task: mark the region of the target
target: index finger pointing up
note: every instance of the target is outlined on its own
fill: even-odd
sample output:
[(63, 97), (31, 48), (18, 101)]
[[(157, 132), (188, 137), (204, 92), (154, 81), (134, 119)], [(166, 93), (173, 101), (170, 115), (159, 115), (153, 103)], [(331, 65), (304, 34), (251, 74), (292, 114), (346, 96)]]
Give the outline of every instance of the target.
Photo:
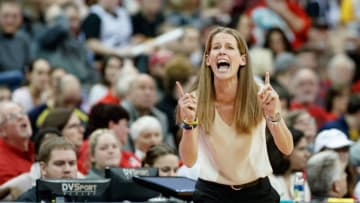
[(264, 83), (265, 81), (265, 85), (270, 84), (270, 76), (269, 72), (266, 72), (265, 79)]
[(177, 91), (178, 96), (179, 98), (183, 96), (184, 94), (183, 88), (182, 87), (180, 83), (181, 82), (176, 81)]

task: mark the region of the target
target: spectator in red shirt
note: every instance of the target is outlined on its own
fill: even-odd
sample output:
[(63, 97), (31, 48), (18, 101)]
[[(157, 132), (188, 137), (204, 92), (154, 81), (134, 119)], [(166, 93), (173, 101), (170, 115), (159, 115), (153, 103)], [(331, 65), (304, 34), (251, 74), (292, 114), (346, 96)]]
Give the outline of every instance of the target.
[(115, 91), (115, 87), (118, 79), (118, 77), (123, 67), (124, 60), (120, 57), (113, 55), (107, 57), (103, 60), (101, 70), (100, 68), (101, 78), (101, 83), (98, 83), (93, 86), (92, 87), (89, 94), (89, 103), (90, 107), (99, 102), (104, 103), (114, 103), (119, 104), (120, 100), (116, 95)]
[[(287, 37), (291, 42), (293, 48), (296, 49), (300, 48), (307, 40), (308, 32), (311, 26), (311, 20), (305, 11), (298, 2), (294, 1), (286, 0), (260, 0), (256, 5), (248, 10), (247, 13), (252, 19), (254, 23), (255, 27), (255, 37), (257, 42), (265, 37), (263, 35), (266, 30), (272, 27), (279, 27), (285, 32)], [(260, 44), (263, 42), (259, 42)]]
[(292, 79), (291, 88), (291, 92), (293, 96), (293, 100), (291, 102), (290, 109), (306, 109), (315, 119), (319, 129), (323, 124), (329, 120), (328, 114), (323, 107), (316, 104), (316, 98), (318, 94), (319, 88), (319, 79), (313, 69), (303, 68), (298, 70), (295, 74)]
[(34, 161), (34, 157), (33, 146), (30, 141), (30, 137), (32, 134), (32, 130), (30, 122), (28, 117), (19, 105), (12, 102), (1, 102), (0, 105), (0, 184), (2, 184), (8, 180), (25, 172), (29, 171), (31, 166)]

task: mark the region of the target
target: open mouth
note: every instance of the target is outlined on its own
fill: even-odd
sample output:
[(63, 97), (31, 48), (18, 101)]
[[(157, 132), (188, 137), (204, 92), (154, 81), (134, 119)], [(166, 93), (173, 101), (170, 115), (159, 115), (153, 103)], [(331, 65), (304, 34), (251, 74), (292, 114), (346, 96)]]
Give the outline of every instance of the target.
[(228, 70), (230, 67), (230, 63), (226, 61), (221, 60), (221, 62), (220, 60), (217, 64), (217, 69), (220, 70)]

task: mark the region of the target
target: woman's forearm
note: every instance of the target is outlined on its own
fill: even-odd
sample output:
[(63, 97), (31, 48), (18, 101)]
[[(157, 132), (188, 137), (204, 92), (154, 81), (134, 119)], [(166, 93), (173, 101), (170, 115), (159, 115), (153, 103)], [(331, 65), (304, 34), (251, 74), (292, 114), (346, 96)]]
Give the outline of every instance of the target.
[(198, 128), (191, 130), (183, 130), (182, 132), (182, 136), (179, 147), (179, 152), (181, 159), (186, 166), (188, 167), (192, 167), (195, 163), (197, 159), (198, 145)]
[(281, 117), (280, 121), (276, 122), (267, 121), (267, 125), (274, 139), (276, 145), (280, 151), (286, 155), (290, 155), (293, 149), (293, 141), (291, 133), (285, 123), (283, 119)]

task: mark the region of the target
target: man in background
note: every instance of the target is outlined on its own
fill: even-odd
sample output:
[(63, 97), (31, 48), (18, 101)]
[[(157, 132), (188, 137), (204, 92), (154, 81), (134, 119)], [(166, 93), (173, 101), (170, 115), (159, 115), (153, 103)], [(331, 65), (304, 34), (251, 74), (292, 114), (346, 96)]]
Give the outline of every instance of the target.
[(8, 180), (25, 172), (29, 171), (31, 166), (34, 161), (34, 152), (33, 144), (29, 141), (32, 134), (32, 130), (30, 122), (28, 117), (21, 107), (17, 104), (12, 102), (4, 101), (0, 103), (0, 184), (2, 184)]
[[(39, 158), (41, 173), (42, 178), (47, 179), (73, 179), (77, 178), (77, 162), (76, 149), (74, 145), (68, 141), (63, 138), (59, 137), (55, 137), (45, 141), (41, 146), (39, 154)], [(19, 197), (17, 201), (26, 202), (37, 202), (36, 193), (36, 185)]]

